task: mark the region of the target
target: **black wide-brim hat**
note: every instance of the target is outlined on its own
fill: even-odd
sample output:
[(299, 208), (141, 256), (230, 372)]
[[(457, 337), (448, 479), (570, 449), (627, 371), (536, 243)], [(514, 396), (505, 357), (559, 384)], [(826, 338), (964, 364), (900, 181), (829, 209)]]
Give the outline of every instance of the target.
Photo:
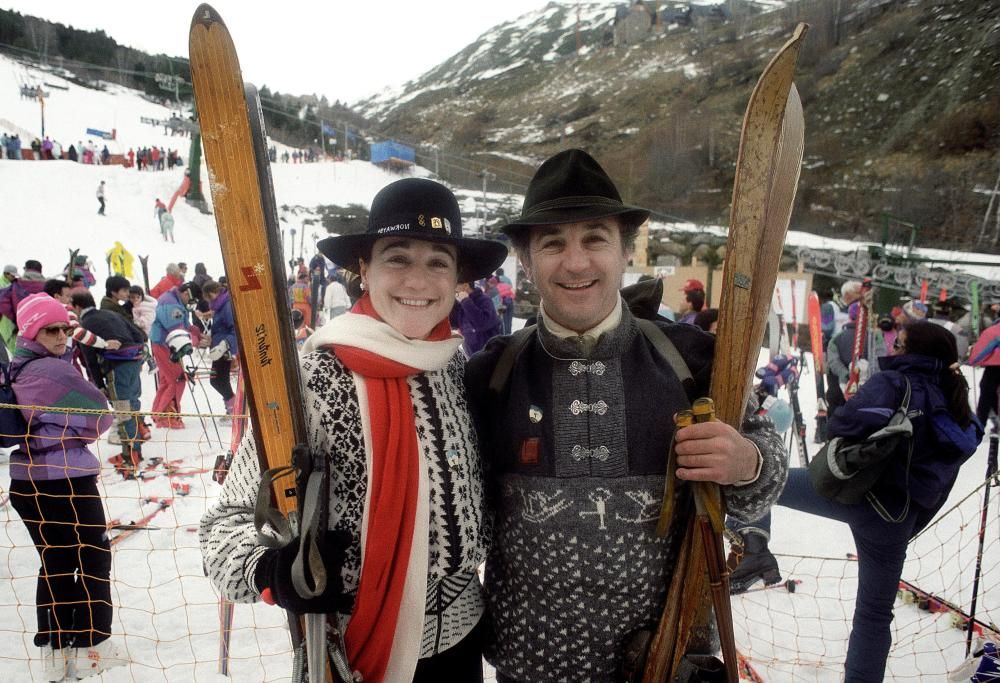
[(616, 187), (608, 175), (592, 156), (580, 149), (570, 149), (558, 153), (547, 160), (539, 167), (529, 184), (525, 197), (520, 217), (504, 226), (502, 230), (506, 235), (512, 236), (532, 226), (573, 223), (613, 216), (619, 216), (627, 228), (638, 227), (651, 215), (648, 210), (624, 204)]
[(506, 245), (496, 241), (472, 238), (463, 236), (461, 215), (456, 197), (446, 186), (428, 179), (408, 178), (393, 182), (378, 192), (372, 202), (366, 233), (329, 237), (320, 241), (317, 246), (321, 253), (339, 266), (355, 273), (359, 272), (359, 259), (370, 255), (371, 246), (376, 240), (386, 237), (403, 237), (453, 245), (457, 250), (458, 274), (460, 282), (473, 281), (487, 276), (501, 266), (508, 253)]

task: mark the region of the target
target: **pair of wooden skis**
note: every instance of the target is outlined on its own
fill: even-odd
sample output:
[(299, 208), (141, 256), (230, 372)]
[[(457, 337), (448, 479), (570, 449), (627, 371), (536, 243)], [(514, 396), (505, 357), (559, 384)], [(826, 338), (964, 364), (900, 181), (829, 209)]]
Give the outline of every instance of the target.
[[(235, 48), (223, 22), (212, 8), (204, 4), (197, 9), (191, 28), (191, 68), (206, 154), (212, 166), (211, 187), (222, 248), (233, 299), (254, 434), (264, 470), (284, 467), (291, 477), (290, 456), (302, 450), (305, 439), (299, 376), (288, 315), (275, 207), (256, 91), (243, 83)], [(753, 91), (743, 124), (734, 192), (711, 394), (717, 418), (738, 428), (742, 420), (797, 185), (803, 145), (802, 110), (791, 78), (806, 26), (800, 25), (791, 39), (770, 62)], [(688, 525), (661, 622), (651, 646), (644, 682), (672, 681), (694, 627), (706, 617), (710, 594), (718, 622), (729, 681), (736, 681), (738, 668), (721, 536), (722, 502), (717, 485), (697, 484), (698, 513)], [(327, 652), (325, 617), (306, 625), (310, 681), (334, 679)], [(281, 477), (274, 479), (274, 503), (283, 517), (297, 519), (303, 469), (313, 468), (307, 454), (299, 469), (298, 485)], [(289, 620), (293, 634), (302, 632), (297, 619)]]
[[(754, 89), (744, 117), (737, 164), (719, 314), (719, 320), (710, 394), (716, 418), (738, 429), (741, 425), (757, 361), (799, 176), (803, 151), (804, 131), (801, 103), (793, 83), (793, 73), (806, 28), (803, 23), (768, 64)], [(722, 539), (724, 509), (718, 485), (698, 482), (695, 487), (696, 514), (687, 526), (657, 632), (653, 636), (642, 682), (675, 681), (694, 629), (708, 625), (711, 605), (715, 610), (728, 682), (736, 683), (739, 672)]]

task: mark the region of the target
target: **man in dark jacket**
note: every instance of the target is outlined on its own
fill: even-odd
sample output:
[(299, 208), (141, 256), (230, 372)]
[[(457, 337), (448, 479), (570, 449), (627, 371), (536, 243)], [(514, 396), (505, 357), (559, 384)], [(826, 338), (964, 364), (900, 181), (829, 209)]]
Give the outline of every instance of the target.
[(492, 301), (484, 292), (470, 283), (459, 283), (457, 294), (457, 305), (454, 311), (454, 316), (458, 321), (453, 321), (461, 332), (464, 339), (463, 346), (467, 355), (471, 356), (483, 348), (489, 340), (503, 332), (502, 321), (497, 313)]
[[(120, 414), (140, 410), (141, 384), (141, 369), (145, 356), (145, 333), (117, 312), (96, 309), (93, 297), (89, 292), (79, 292), (72, 295), (71, 305), (79, 318), (81, 327), (107, 340), (121, 341), (120, 349), (112, 350), (81, 346), (83, 356), (95, 384), (107, 394), (113, 410)], [(126, 478), (134, 477), (141, 460), (141, 443), (149, 438), (148, 430), (138, 415), (116, 416), (117, 429), (109, 437), (109, 443), (122, 445), (119, 469)]]
[(132, 322), (131, 317), (128, 311), (124, 306), (122, 302), (127, 302), (129, 297), (129, 289), (131, 285), (128, 279), (119, 275), (113, 275), (106, 280), (106, 294), (102, 299), (100, 303), (100, 310), (105, 311), (109, 311), (120, 315), (130, 322)]
[[(678, 455), (676, 512), (663, 539), (655, 533), (665, 485), (667, 448), (675, 436), (672, 415), (708, 392), (715, 338), (693, 326), (656, 321), (648, 334), (675, 347), (692, 377), (685, 385), (678, 365), (665, 359), (622, 301), (619, 289), (637, 233), (650, 212), (623, 204), (614, 184), (595, 160), (582, 150), (568, 150), (545, 161), (529, 184), (521, 216), (504, 228), (541, 297), (537, 328), (493, 340), (467, 363), (466, 384), (488, 474), (486, 485), (495, 514), (493, 543), (486, 564), (485, 592), (491, 617), (485, 652), (501, 681), (576, 680), (619, 680), (625, 642), (634, 631), (656, 625), (663, 608), (678, 549), (693, 511), (689, 480), (720, 482), (729, 513), (749, 521), (766, 512), (780, 491), (786, 472), (784, 448), (769, 420), (748, 414), (741, 433), (721, 422), (696, 424), (676, 432)], [(513, 362), (498, 394), (488, 387), (505, 359)], [(707, 651), (714, 650), (710, 629), (701, 629), (691, 647)]]
[[(837, 380), (837, 387), (843, 397), (843, 391), (849, 380), (853, 357), (853, 348), (861, 302), (854, 302), (849, 308), (849, 321), (833, 337), (828, 345), (825, 358), (829, 376)], [(885, 339), (881, 332), (873, 334), (865, 331), (862, 337), (861, 353), (858, 360), (860, 381), (859, 386), (880, 370), (877, 359), (886, 355)], [(845, 402), (834, 400), (832, 404), (828, 403), (828, 414), (831, 418)]]

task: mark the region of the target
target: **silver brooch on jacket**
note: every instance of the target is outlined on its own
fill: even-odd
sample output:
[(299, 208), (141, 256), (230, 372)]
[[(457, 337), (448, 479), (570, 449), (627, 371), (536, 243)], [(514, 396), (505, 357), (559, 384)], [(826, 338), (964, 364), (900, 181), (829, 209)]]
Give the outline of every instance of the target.
[(528, 415), (530, 422), (534, 424), (540, 423), (543, 417), (543, 412), (540, 407), (533, 405), (529, 407)]

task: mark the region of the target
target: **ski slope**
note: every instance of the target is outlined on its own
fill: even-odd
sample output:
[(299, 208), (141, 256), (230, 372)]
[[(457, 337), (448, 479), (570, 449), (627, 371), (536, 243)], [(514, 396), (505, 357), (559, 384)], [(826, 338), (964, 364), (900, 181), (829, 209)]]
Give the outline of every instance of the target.
[[(288, 680), (289, 642), (281, 611), (262, 605), (237, 605), (233, 639), (232, 680), (217, 674), (217, 594), (202, 573), (196, 530), (199, 517), (218, 495), (219, 486), (205, 473), (175, 480), (191, 487), (152, 522), (155, 528), (133, 535), (115, 546), (113, 572), (116, 635), (124, 641), (133, 663), (96, 681), (161, 681)], [(47, 275), (56, 275), (66, 263), (68, 250), (78, 248), (95, 262), (99, 297), (105, 276), (104, 254), (118, 240), (133, 254), (149, 255), (151, 282), (160, 279), (168, 262), (205, 263), (210, 274), (221, 275), (222, 264), (213, 219), (179, 200), (175, 208), (175, 243), (163, 242), (152, 209), (156, 197), (167, 201), (182, 181), (182, 171), (146, 172), (63, 162), (21, 162), (0, 160), (0, 184), (5, 196), (0, 261), (21, 267), (28, 257), (40, 260)], [(840, 681), (857, 572), (845, 554), (855, 551), (849, 530), (843, 525), (779, 508), (775, 509), (772, 545), (786, 574), (803, 581), (795, 595), (769, 590), (733, 599), (739, 645), (767, 681)], [(5, 503), (0, 510), (0, 606), (0, 681), (42, 680), (37, 648), (33, 647), (36, 554), (15, 512)], [(186, 139), (162, 136), (162, 129), (138, 123), (141, 116), (165, 118), (171, 110), (115, 85), (100, 93), (67, 83), (68, 91), (54, 89), (46, 107), (46, 131), (66, 144), (83, 138), (86, 127), (117, 128), (119, 150), (153, 144), (178, 148), (186, 158)], [(397, 178), (363, 161), (301, 165), (277, 164), (272, 167), (277, 204), (310, 209), (320, 204), (368, 204), (379, 189)], [(972, 497), (930, 537), (917, 541), (903, 577), (926, 582), (922, 587), (965, 598), (971, 577), (970, 537), (978, 531), (978, 499)], [(946, 672), (961, 662), (963, 637), (942, 619), (903, 605), (898, 606), (889, 679), (943, 680)], [(154, 430), (153, 440), (143, 448), (146, 456), (182, 459), (184, 469), (209, 468), (228, 443), (227, 428), (192, 415), (183, 431)], [(39, 132), (38, 102), (18, 100), (19, 83), (40, 84), (57, 78), (0, 56), (0, 130)], [(172, 496), (169, 477), (125, 483), (107, 466), (100, 481), (110, 519), (135, 520), (151, 509), (145, 498)], [(980, 608), (988, 615), (1000, 609), (996, 569), (1000, 564), (1000, 542), (987, 544), (985, 592)], [(981, 483), (986, 460), (986, 442), (964, 468), (946, 510)], [(222, 414), (222, 404), (204, 379), (185, 393), (184, 412)], [(803, 376), (801, 402), (811, 440), (816, 405), (811, 375)], [(107, 216), (96, 216), (95, 190), (100, 180), (107, 181)], [(793, 231), (793, 242), (818, 247), (832, 242)], [(302, 214), (282, 212), (287, 228), (318, 230), (302, 224)], [(143, 406), (148, 407), (154, 392), (153, 375), (143, 374)], [(102, 462), (120, 450), (103, 442), (96, 447)], [(8, 480), (6, 459), (0, 455), (0, 493)], [(466, 195), (462, 210), (472, 214), (476, 202)], [(995, 538), (997, 516), (992, 512), (990, 530)], [(978, 380), (965, 368), (973, 387)]]

